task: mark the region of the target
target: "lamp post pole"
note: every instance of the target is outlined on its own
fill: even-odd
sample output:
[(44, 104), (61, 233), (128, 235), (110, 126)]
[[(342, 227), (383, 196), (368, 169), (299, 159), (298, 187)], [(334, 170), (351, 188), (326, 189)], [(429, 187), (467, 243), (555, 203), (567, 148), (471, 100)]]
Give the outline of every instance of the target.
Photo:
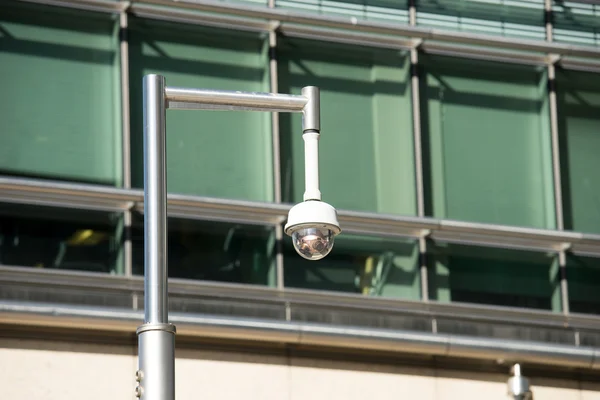
[[(175, 400), (175, 326), (168, 322), (167, 215), (166, 138), (166, 109), (208, 110), (282, 112), (303, 112), (303, 131), (315, 135), (319, 133), (319, 89), (315, 87), (304, 88), (301, 95), (294, 95), (181, 88), (167, 87), (164, 77), (159, 75), (146, 75), (143, 80), (144, 183), (144, 238), (145, 260), (144, 299), (144, 322), (137, 330), (139, 351), (136, 396), (142, 400)], [(314, 165), (306, 165), (307, 170), (314, 176)]]

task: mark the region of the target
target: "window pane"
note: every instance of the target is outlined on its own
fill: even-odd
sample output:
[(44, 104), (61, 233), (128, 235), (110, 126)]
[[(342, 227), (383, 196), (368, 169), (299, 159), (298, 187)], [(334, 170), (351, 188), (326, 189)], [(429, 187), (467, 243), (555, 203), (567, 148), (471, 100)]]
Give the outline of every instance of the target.
[(122, 228), (120, 214), (64, 209), (60, 208), (4, 204), (0, 204), (0, 265), (31, 267), (49, 269), (61, 269), (117, 273), (123, 273), (122, 248)]
[(496, 64), (449, 58), (449, 57), (422, 57), (425, 71), (422, 81), (422, 113), (425, 159), (424, 164), (428, 214), (436, 217), (490, 223), (548, 228), (555, 227), (550, 137), (545, 75), (540, 69), (504, 64)]
[(493, 0), (486, 1), (474, 0), (419, 0), (417, 6), (417, 24), (423, 26), (429, 26), (434, 28), (449, 29), (475, 33), (509, 36), (532, 39), (545, 40), (544, 5), (544, 0), (523, 0), (515, 1)]
[(117, 25), (112, 17), (105, 15), (70, 11), (57, 8), (26, 5), (7, 2), (0, 13), (0, 75), (4, 77), (2, 85), (2, 96), (6, 99), (0, 109), (0, 172), (4, 174), (94, 182), (113, 185), (120, 183), (121, 175), (120, 103), (117, 88), (119, 83)]
[[(323, 199), (338, 208), (415, 215), (414, 167), (412, 133), (412, 118), (410, 94), (409, 61), (406, 54), (395, 51), (369, 50), (353, 47), (336, 46), (300, 40), (284, 40), (279, 56), (280, 92), (299, 93), (303, 86), (318, 86), (321, 90), (320, 180)], [(280, 114), (281, 121), (282, 165), (282, 188), (284, 202), (301, 202), (304, 190), (304, 148), (300, 115)]]
[(566, 42), (583, 45), (600, 45), (600, 4), (587, 4), (583, 2), (571, 1), (555, 0), (553, 7), (553, 37), (556, 42)]
[(414, 241), (404, 240), (395, 240), (371, 237), (356, 236), (346, 234), (336, 237), (332, 252), (325, 258), (316, 262), (303, 259), (296, 253), (288, 237), (284, 238), (284, 274), (285, 286), (289, 287), (358, 293), (365, 295), (391, 297), (417, 300), (420, 296), (420, 284), (418, 268), (418, 247)]
[[(274, 286), (276, 282), (275, 271), (275, 239), (273, 227), (257, 226), (168, 218), (168, 251), (169, 277), (225, 282), (257, 284)], [(133, 232), (133, 274), (143, 275), (144, 271), (144, 244), (143, 217), (139, 217)]]
[(596, 258), (581, 257), (570, 254), (567, 258), (567, 276), (569, 295), (570, 311), (578, 313), (600, 314), (600, 259)]
[(367, 20), (408, 24), (409, 20), (408, 11), (408, 0), (351, 0), (331, 1), (309, 0), (276, 0), (276, 6), (278, 7), (295, 10), (303, 12), (312, 12), (326, 15), (346, 17), (353, 17), (359, 19)]
[[(133, 183), (140, 188), (143, 184), (142, 79), (145, 74), (155, 73), (164, 75), (168, 86), (244, 91), (268, 91), (268, 62), (265, 44), (262, 36), (237, 34), (233, 31), (211, 30), (177, 24), (131, 19), (130, 56), (131, 90)], [(263, 201), (271, 201), (273, 196), (272, 159), (272, 145), (269, 113), (257, 112), (229, 112), (169, 110), (167, 114), (167, 167), (169, 192)]]
[(573, 71), (559, 70), (557, 77), (557, 97), (561, 151), (560, 155), (563, 185), (563, 197), (565, 220), (565, 228), (580, 231), (600, 233), (600, 177), (598, 173), (600, 165), (600, 75)]
[(560, 293), (556, 277), (558, 272), (555, 260), (546, 254), (515, 250), (509, 250), (468, 246), (439, 244), (429, 256), (429, 298), (443, 302), (461, 302), (555, 310), (560, 309)]

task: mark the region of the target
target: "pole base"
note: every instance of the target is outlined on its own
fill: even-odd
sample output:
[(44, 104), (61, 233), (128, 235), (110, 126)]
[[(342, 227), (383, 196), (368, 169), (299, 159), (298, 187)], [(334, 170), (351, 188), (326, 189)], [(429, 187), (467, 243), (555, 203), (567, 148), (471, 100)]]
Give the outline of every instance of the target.
[(171, 324), (155, 324), (149, 323), (139, 326), (136, 332), (138, 336), (138, 353), (139, 358), (138, 371), (136, 374), (136, 379), (139, 383), (135, 393), (140, 400), (175, 400), (175, 326)]

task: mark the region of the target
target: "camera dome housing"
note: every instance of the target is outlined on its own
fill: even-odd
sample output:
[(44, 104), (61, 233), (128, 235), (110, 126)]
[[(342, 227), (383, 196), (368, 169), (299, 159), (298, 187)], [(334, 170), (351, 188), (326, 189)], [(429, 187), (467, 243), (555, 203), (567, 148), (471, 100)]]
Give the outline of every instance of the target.
[(326, 256), (332, 249), (334, 242), (334, 237), (341, 232), (337, 218), (336, 210), (330, 205), (324, 202), (317, 200), (310, 200), (298, 204), (291, 208), (288, 217), (288, 221), (285, 227), (285, 233), (292, 237), (294, 247), (298, 254), (304, 258), (310, 260), (319, 260)]

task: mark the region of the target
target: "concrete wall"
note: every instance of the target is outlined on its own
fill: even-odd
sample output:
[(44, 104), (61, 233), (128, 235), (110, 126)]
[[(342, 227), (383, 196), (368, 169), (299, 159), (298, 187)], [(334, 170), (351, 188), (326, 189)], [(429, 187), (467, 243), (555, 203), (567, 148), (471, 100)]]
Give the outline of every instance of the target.
[[(495, 400), (506, 399), (506, 374), (467, 373), (431, 368), (413, 368), (279, 356), (212, 351), (179, 350), (176, 365), (178, 399), (251, 400), (392, 400), (408, 399), (431, 400)], [(134, 346), (119, 346), (10, 339), (0, 339), (0, 399), (21, 400), (130, 400), (134, 399), (134, 377), (137, 361)], [(572, 381), (546, 380), (538, 378), (532, 380), (535, 400), (600, 400), (600, 384)]]

